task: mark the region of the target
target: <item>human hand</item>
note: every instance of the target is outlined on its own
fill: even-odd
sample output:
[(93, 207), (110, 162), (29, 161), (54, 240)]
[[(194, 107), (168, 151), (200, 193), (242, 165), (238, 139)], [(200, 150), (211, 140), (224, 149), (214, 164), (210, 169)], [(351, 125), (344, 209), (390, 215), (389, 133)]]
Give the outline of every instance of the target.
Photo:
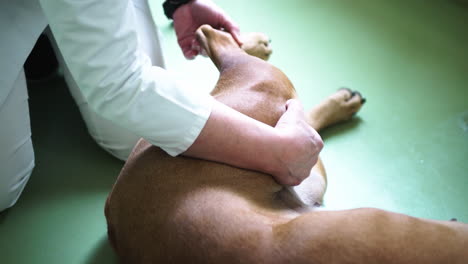
[(318, 162), (318, 156), (323, 147), (323, 142), (320, 136), (306, 121), (305, 114), (301, 103), (296, 99), (287, 100), (286, 111), (280, 118), (275, 127), (280, 135), (281, 141), (277, 146), (279, 155), (279, 166), (283, 168), (272, 173), (277, 182), (284, 185), (298, 185), (309, 176), (312, 168)]
[(192, 59), (201, 52), (201, 47), (195, 36), (195, 32), (202, 24), (208, 24), (217, 29), (222, 29), (230, 33), (238, 44), (241, 45), (239, 28), (237, 25), (223, 10), (210, 0), (194, 0), (177, 8), (173, 15), (174, 27), (179, 45), (181, 48), (184, 55), (187, 59)]

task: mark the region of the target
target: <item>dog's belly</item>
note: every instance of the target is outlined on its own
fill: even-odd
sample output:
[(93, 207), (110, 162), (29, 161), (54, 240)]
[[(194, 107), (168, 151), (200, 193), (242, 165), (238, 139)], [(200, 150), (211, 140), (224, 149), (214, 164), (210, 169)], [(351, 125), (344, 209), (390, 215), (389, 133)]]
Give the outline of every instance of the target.
[(152, 146), (142, 139), (133, 154), (134, 158), (125, 165), (118, 179), (110, 196), (111, 202), (113, 196), (120, 196), (125, 194), (117, 194), (121, 190), (126, 192), (126, 196), (133, 192), (132, 199), (139, 197), (150, 204), (158, 203), (174, 206), (183, 200), (193, 199), (192, 194), (198, 197), (201, 193), (208, 199), (217, 202), (215, 198), (210, 198), (210, 193), (225, 193), (230, 197), (236, 197), (244, 201), (257, 211), (273, 212), (291, 209), (281, 201), (280, 194), (285, 188), (276, 183), (270, 175), (234, 167), (214, 162), (184, 157), (171, 157), (159, 148)]
[[(110, 239), (117, 251), (138, 254), (139, 250), (138, 245), (152, 245), (154, 252), (144, 252), (148, 258), (164, 261), (168, 251), (175, 252), (187, 252), (187, 258), (197, 256), (209, 256), (211, 252), (201, 252), (200, 250), (211, 250), (210, 243), (219, 247), (225, 243), (227, 247), (231, 240), (243, 234), (248, 237), (253, 234), (262, 233), (264, 228), (285, 223), (300, 214), (284, 203), (280, 194), (284, 188), (276, 183), (271, 176), (212, 162), (181, 157), (174, 158), (155, 147), (142, 140), (136, 147), (131, 162), (127, 162), (115, 184), (106, 206), (106, 214)], [(191, 245), (183, 245), (188, 236), (192, 243), (198, 239), (205, 246)], [(143, 262), (138, 255), (124, 257)], [(258, 247), (252, 239), (249, 246), (253, 248)]]

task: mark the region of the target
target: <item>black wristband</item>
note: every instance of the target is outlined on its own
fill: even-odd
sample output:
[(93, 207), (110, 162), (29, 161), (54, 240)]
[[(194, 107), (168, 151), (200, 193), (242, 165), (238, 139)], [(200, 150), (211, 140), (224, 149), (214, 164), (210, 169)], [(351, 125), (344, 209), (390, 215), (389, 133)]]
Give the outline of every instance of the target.
[(164, 13), (168, 19), (173, 19), (173, 15), (177, 8), (181, 7), (180, 6), (185, 4), (191, 1), (192, 0), (167, 0), (163, 3), (163, 7)]

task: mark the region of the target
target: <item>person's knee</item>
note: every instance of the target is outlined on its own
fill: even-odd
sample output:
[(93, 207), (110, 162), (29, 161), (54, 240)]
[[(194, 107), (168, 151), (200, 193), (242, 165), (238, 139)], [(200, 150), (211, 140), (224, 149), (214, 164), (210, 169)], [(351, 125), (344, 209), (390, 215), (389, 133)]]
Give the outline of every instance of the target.
[(1, 174), (0, 185), (0, 212), (1, 212), (15, 205), (22, 193), (31, 175), (35, 165), (33, 158), (26, 167), (24, 167), (19, 170), (6, 170), (0, 169)]

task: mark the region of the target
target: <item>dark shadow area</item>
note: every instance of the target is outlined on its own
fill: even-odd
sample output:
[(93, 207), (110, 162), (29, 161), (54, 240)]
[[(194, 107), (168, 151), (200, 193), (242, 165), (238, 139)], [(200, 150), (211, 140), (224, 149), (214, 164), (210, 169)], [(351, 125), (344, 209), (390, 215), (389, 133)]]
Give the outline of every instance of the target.
[(340, 135), (347, 132), (347, 131), (352, 129), (356, 127), (363, 122), (364, 122), (360, 117), (356, 116), (349, 121), (331, 126), (321, 131), (320, 134), (323, 140), (325, 141), (329, 138)]
[(78, 192), (109, 191), (120, 170), (124, 163), (110, 155), (96, 144), (89, 134), (79, 111), (67, 88), (65, 81), (61, 76), (57, 75), (46, 82), (28, 82), (28, 88), (30, 105), (31, 125), (36, 161), (36, 166), (25, 192), (35, 192), (34, 189), (40, 191), (41, 187), (47, 188), (47, 192), (40, 195), (49, 195), (55, 192), (65, 193)]
[(118, 259), (107, 239), (107, 236), (103, 236), (96, 245), (96, 246), (90, 254), (85, 263), (88, 264), (109, 264), (118, 263)]
[[(124, 163), (118, 160), (99, 147), (90, 136), (76, 104), (69, 92), (62, 76), (55, 75), (43, 81), (29, 81), (28, 86), (31, 126), (36, 165), (29, 181), (17, 205), (13, 209), (10, 221), (6, 221), (7, 212), (0, 213), (0, 224), (4, 223), (12, 226), (11, 220), (25, 216), (38, 216), (38, 223), (37, 228), (50, 228), (54, 234), (49, 243), (63, 245), (63, 250), (69, 252), (72, 248), (80, 245), (67, 243), (68, 236), (77, 234), (82, 230), (86, 230), (86, 224), (96, 224), (100, 221), (105, 221), (103, 206), (106, 195), (110, 190)], [(115, 255), (107, 240), (107, 235), (95, 241), (99, 241), (87, 252), (87, 256), (83, 256), (87, 263), (118, 263)], [(30, 228), (32, 232), (23, 232), (14, 225), (6, 235), (21, 235), (28, 238), (31, 247), (44, 247), (39, 237), (32, 235), (40, 229)], [(52, 211), (49, 217), (46, 213), (31, 209), (41, 207), (45, 210), (56, 208), (64, 212), (63, 219), (82, 218), (84, 222), (76, 222), (72, 229), (68, 229), (66, 221), (61, 223), (57, 217), (63, 218)], [(95, 233), (83, 231), (80, 235), (94, 241)], [(53, 257), (49, 257), (51, 263), (55, 263)], [(30, 253), (29, 258), (36, 253)], [(81, 245), (86, 248), (90, 245)], [(29, 212), (24, 210), (33, 210)]]
[(452, 3), (457, 6), (463, 8), (468, 9), (468, 0), (451, 0)]
[(9, 209), (7, 209), (1, 212), (0, 213), (0, 225), (4, 222), (7, 217)]

